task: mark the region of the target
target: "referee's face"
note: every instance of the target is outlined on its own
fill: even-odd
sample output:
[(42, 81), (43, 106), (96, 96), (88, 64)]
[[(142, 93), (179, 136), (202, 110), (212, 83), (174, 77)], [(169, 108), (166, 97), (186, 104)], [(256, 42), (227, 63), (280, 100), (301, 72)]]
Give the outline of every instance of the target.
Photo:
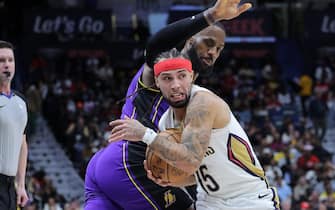
[(7, 82), (11, 81), (14, 76), (15, 70), (15, 60), (13, 50), (8, 48), (0, 48), (0, 82), (2, 83), (7, 81)]

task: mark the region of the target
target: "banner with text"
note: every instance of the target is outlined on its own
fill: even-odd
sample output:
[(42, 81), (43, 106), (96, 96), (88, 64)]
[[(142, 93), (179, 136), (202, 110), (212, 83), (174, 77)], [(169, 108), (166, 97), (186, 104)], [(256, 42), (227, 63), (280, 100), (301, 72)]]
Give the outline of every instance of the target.
[(304, 19), (304, 28), (305, 34), (304, 32), (305, 41), (308, 41), (308, 43), (316, 46), (325, 45), (335, 45), (335, 9), (326, 9), (328, 10), (320, 11), (311, 11), (309, 10), (305, 12)]
[(40, 44), (47, 43), (67, 43), (75, 41), (76, 42), (90, 42), (103, 41), (105, 35), (111, 31), (111, 22), (110, 13), (106, 11), (102, 11), (96, 12), (92, 11), (62, 10), (39, 10), (37, 11), (29, 11), (25, 13), (24, 26), (25, 35), (28, 41), (35, 41)]

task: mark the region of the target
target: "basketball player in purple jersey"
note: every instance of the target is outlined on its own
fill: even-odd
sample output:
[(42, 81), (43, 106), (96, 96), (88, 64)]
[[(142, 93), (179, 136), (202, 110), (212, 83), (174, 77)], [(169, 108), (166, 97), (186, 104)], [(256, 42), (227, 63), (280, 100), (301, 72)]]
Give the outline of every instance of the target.
[[(121, 118), (127, 117), (134, 118), (141, 122), (144, 126), (157, 130), (158, 121), (168, 107), (168, 105), (161, 95), (159, 90), (154, 85), (153, 64), (156, 57), (160, 53), (173, 48), (179, 44), (186, 41), (185, 45), (182, 51), (190, 56), (193, 64), (196, 68), (197, 74), (204, 72), (210, 71), (224, 46), (225, 33), (222, 27), (214, 24), (221, 20), (228, 20), (236, 17), (250, 8), (251, 4), (246, 3), (239, 6), (240, 0), (218, 0), (214, 6), (197, 15), (187, 18), (181, 20), (171, 24), (161, 30), (150, 39), (146, 48), (146, 62), (134, 77), (128, 89), (127, 98), (122, 110), (122, 114)], [(143, 163), (145, 158), (146, 144), (141, 142), (120, 141), (109, 145), (95, 154), (90, 161), (86, 171), (85, 184), (85, 210), (148, 210), (157, 209), (180, 210), (193, 209), (192, 205), (193, 200), (183, 189), (171, 187), (162, 187), (156, 184), (147, 178)]]

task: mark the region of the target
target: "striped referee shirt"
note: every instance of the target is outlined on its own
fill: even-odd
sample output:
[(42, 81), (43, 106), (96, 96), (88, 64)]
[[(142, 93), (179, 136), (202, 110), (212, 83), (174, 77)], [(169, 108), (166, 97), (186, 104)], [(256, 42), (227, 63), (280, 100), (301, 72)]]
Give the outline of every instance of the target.
[(27, 106), (22, 96), (21, 96), (16, 92), (11, 92), (11, 94), (7, 95), (0, 93), (0, 173), (9, 176), (16, 176), (19, 160), (20, 151), (23, 139), (23, 135), (25, 134), (25, 130), (27, 123), (28, 118), (27, 111)]

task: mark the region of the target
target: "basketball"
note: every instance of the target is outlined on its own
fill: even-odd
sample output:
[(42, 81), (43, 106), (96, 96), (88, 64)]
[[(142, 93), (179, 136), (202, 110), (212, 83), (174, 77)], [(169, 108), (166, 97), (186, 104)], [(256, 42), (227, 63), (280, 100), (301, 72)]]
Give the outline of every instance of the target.
[[(189, 176), (187, 173), (169, 164), (158, 156), (156, 154), (150, 147), (147, 147), (146, 156), (147, 167), (150, 171), (151, 169), (152, 174), (154, 177), (162, 179), (164, 181), (168, 181), (172, 183), (176, 183), (181, 182), (185, 178)], [(179, 143), (181, 140), (181, 130), (177, 129), (169, 129), (161, 132), (160, 131), (160, 135), (164, 135), (167, 136), (167, 140), (177, 142)]]

